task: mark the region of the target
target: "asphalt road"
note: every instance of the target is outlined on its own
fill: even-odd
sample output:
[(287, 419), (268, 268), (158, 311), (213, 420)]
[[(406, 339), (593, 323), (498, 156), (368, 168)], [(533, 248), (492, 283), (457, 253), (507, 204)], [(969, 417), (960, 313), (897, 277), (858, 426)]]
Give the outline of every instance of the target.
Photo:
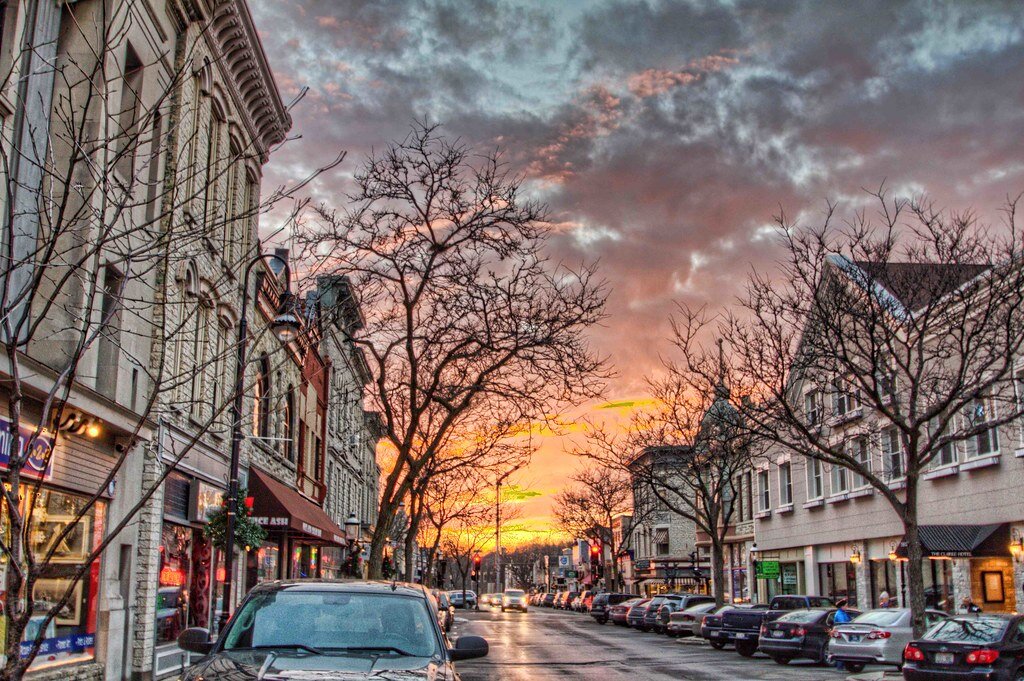
[(762, 681), (843, 681), (848, 675), (835, 669), (797, 660), (784, 667), (759, 654), (753, 659), (741, 658), (731, 647), (717, 651), (702, 643), (677, 641), (662, 635), (639, 632), (610, 624), (600, 625), (587, 615), (533, 608), (526, 614), (515, 612), (501, 613), (500, 609), (478, 612), (458, 610), (452, 639), (465, 634), (484, 636), (489, 642), (490, 652), (486, 658), (456, 664), (463, 681), (504, 681), (548, 679), (586, 679), (590, 681), (612, 681), (620, 679), (634, 681), (687, 680)]

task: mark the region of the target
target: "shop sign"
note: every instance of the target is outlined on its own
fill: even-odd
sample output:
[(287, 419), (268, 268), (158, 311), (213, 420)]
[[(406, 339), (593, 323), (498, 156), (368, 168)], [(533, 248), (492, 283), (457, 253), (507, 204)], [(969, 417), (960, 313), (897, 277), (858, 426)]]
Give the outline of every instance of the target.
[(567, 570), (565, 574), (566, 578), (570, 579), (574, 579), (578, 576), (577, 575), (576, 571), (571, 570)]
[(651, 561), (648, 559), (643, 559), (635, 562), (633, 567), (637, 570), (647, 570), (651, 568)]
[[(33, 439), (35, 428), (20, 425), (18, 431), (18, 446), (19, 458), (24, 457), (28, 450), (28, 457), (22, 468), (22, 474), (48, 480), (52, 477), (52, 453), (54, 445), (54, 438), (45, 431), (40, 431), (39, 435)], [(10, 458), (9, 454), (12, 441), (12, 422), (8, 419), (0, 417), (0, 469), (8, 470)]]
[(313, 536), (319, 537), (323, 537), (323, 532), (321, 529), (311, 525), (305, 522), (302, 522), (302, 531)]
[(782, 583), (785, 585), (797, 585), (797, 575), (795, 571), (788, 571), (782, 574)]
[[(48, 655), (60, 653), (78, 653), (95, 646), (95, 634), (76, 634), (61, 637), (44, 639), (38, 651), (38, 655)], [(21, 642), (20, 651), (22, 657), (27, 657), (32, 648), (32, 641)]]
[(778, 579), (780, 572), (780, 565), (779, 561), (757, 561), (755, 565), (755, 574), (757, 579)]
[(288, 527), (289, 523), (289, 517), (277, 517), (253, 516), (252, 520), (261, 526), (278, 527)]

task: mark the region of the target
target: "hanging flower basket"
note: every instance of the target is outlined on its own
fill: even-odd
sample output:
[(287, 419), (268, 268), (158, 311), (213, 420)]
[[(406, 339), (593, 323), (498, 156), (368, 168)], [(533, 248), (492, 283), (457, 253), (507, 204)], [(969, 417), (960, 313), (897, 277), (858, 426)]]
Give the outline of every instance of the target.
[[(248, 551), (261, 545), (267, 536), (267, 531), (251, 519), (251, 514), (253, 506), (253, 498), (247, 496), (247, 490), (240, 489), (237, 496), (234, 534), (235, 546), (244, 551)], [(220, 507), (212, 513), (206, 526), (203, 531), (217, 549), (226, 550), (227, 501), (226, 497)]]

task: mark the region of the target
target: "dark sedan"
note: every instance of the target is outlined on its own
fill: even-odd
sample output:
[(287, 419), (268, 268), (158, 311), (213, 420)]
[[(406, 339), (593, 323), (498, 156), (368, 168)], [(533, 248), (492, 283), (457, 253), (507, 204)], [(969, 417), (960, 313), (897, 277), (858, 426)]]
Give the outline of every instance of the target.
[(438, 623), (433, 599), (421, 585), (378, 582), (302, 580), (261, 584), (250, 592), (217, 640), (212, 642), (208, 629), (190, 628), (179, 636), (179, 647), (206, 656), (182, 675), (183, 681), (238, 681), (278, 678), (316, 678), (322, 681), (372, 679), (400, 676), (404, 679), (437, 678), (458, 679), (453, 662), (487, 655), (487, 642), (476, 636), (461, 636), (451, 649)]
[(932, 681), (937, 678), (946, 681), (1021, 681), (1024, 677), (1024, 617), (979, 614), (956, 616), (936, 624), (920, 639), (911, 642), (905, 647), (903, 674), (906, 681)]
[(633, 598), (632, 594), (610, 593), (605, 593), (594, 596), (590, 610), (590, 615), (600, 624), (606, 624), (610, 617), (610, 612), (613, 607), (617, 605)]
[(642, 623), (645, 616), (648, 605), (653, 601), (649, 598), (645, 598), (636, 604), (628, 611), (627, 618), (627, 626), (635, 628), (639, 628)]
[(635, 597), (613, 606), (609, 610), (609, 619), (614, 624), (622, 626), (628, 626), (628, 614), (632, 607), (640, 603), (643, 599), (638, 597)]
[(635, 628), (645, 632), (655, 630), (656, 625), (661, 607), (666, 601), (666, 597), (662, 595), (654, 597), (648, 605), (644, 613), (644, 617)]
[[(761, 625), (758, 648), (779, 664), (787, 664), (794, 659), (809, 659), (819, 663), (825, 662), (827, 646), (834, 621), (836, 609), (811, 608), (791, 611), (770, 622)], [(855, 618), (860, 612), (847, 609), (850, 615)]]
[(731, 642), (723, 633), (723, 613), (736, 608), (744, 609), (767, 610), (768, 604), (726, 604), (705, 615), (701, 621), (700, 630), (700, 636), (709, 642), (714, 649), (721, 649)]
[(554, 603), (556, 599), (556, 593), (550, 592), (545, 594), (541, 600), (540, 605), (544, 607), (553, 607)]

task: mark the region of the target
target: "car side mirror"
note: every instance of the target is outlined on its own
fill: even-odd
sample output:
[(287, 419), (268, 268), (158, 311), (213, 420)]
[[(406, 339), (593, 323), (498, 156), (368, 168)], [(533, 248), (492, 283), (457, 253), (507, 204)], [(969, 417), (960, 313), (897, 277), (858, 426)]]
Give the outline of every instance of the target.
[(489, 646), (486, 640), (481, 637), (475, 636), (462, 636), (456, 640), (454, 648), (449, 649), (449, 655), (453, 661), (469, 660), (486, 656), (489, 651)]
[(180, 648), (186, 651), (204, 655), (208, 654), (213, 648), (213, 643), (210, 637), (210, 632), (207, 628), (193, 627), (185, 630), (178, 636), (177, 643)]

